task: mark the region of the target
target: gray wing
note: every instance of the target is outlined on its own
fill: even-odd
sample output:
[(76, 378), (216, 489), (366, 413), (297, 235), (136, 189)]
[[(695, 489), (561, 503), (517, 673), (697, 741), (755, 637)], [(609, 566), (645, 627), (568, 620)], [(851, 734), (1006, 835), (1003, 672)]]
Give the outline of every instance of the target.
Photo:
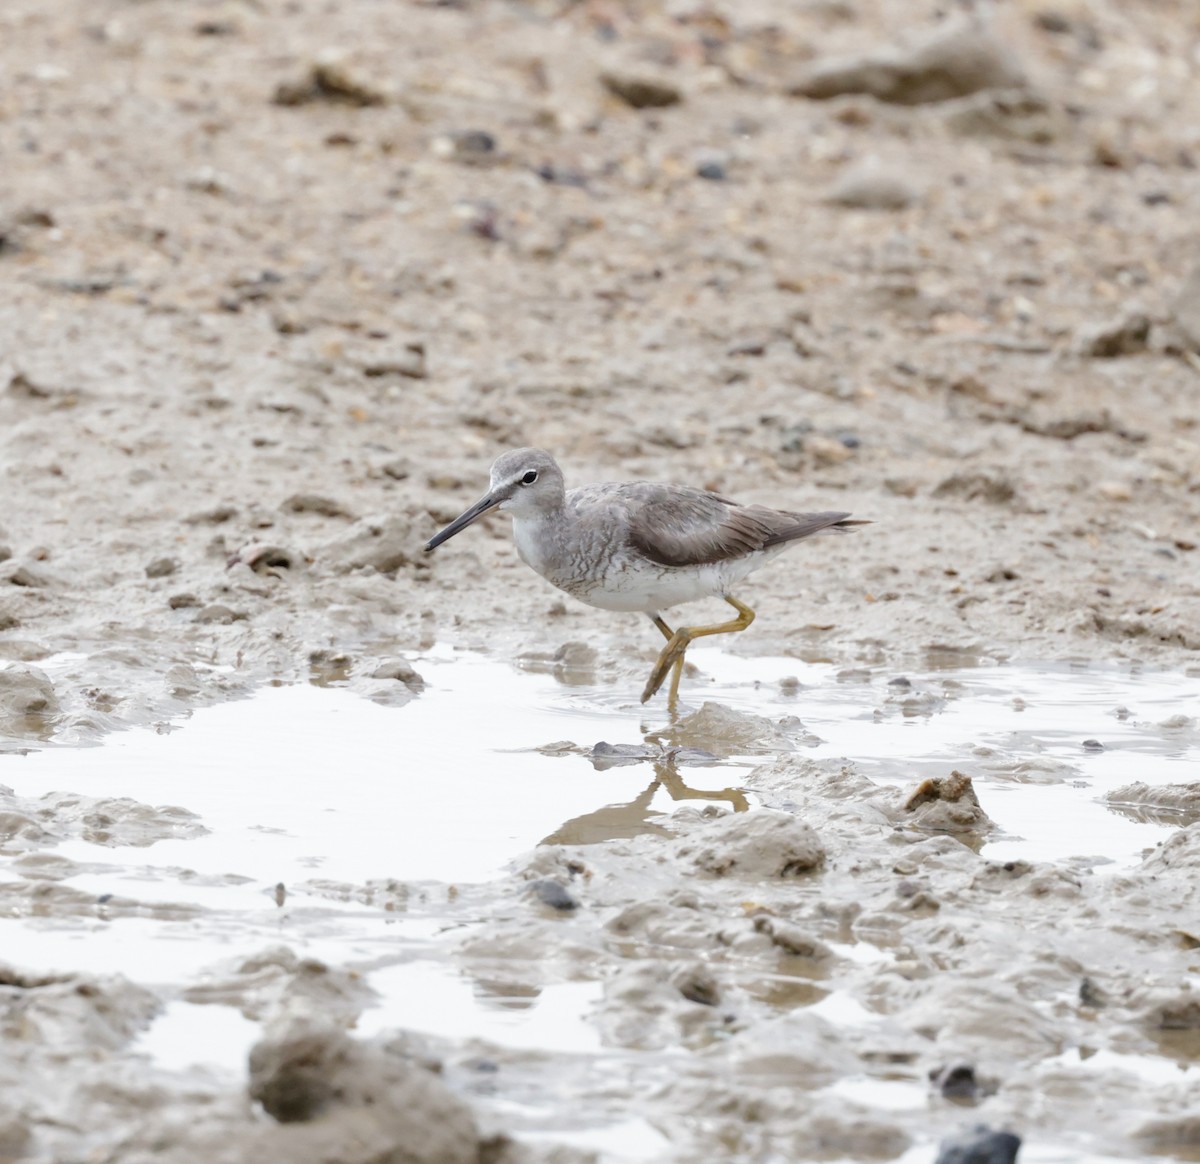
[(759, 506), (744, 506), (716, 494), (677, 486), (639, 483), (622, 488), (621, 503), (627, 514), (630, 545), (658, 565), (676, 567), (700, 565), (735, 559), (790, 541), (799, 540), (825, 531), (840, 532), (847, 526), (860, 523), (846, 521), (850, 514), (833, 512), (813, 514), (788, 513)]

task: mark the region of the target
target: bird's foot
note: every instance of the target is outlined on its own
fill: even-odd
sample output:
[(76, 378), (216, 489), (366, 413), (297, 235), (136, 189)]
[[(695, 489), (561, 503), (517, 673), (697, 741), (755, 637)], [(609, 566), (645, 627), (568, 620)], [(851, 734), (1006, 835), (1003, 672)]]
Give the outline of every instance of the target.
[(683, 657), (692, 637), (684, 627), (674, 633), (660, 654), (655, 666), (645, 685), (640, 702), (645, 703), (659, 691), (673, 667), (677, 668), (677, 677), (672, 686), (672, 704), (677, 699), (678, 675), (682, 670)]

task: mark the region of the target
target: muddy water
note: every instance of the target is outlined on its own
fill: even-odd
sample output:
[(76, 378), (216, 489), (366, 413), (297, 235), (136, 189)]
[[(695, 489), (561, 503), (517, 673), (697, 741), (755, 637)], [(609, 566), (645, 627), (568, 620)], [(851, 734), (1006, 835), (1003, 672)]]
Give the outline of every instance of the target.
[[(1134, 781), (1160, 786), (1193, 780), (1200, 760), (1193, 677), (1106, 668), (1000, 666), (935, 669), (906, 675), (698, 650), (678, 723), (658, 704), (642, 708), (630, 691), (523, 669), (441, 647), (415, 662), (428, 684), (422, 697), (403, 707), (386, 707), (330, 684), (273, 687), (153, 731), (128, 731), (89, 749), (52, 748), (3, 758), (0, 779), (24, 799), (58, 791), (187, 809), (194, 823), (127, 845), (92, 834), (66, 835), (52, 849), (56, 882), (99, 904), (98, 910), (0, 920), (6, 960), (37, 971), (120, 973), (160, 989), (170, 1001), (136, 1046), (160, 1068), (236, 1079), (261, 1028), (234, 1008), (189, 1003), (181, 995), (236, 959), (276, 945), (356, 971), (375, 993), (355, 1028), (362, 1036), (408, 1028), (451, 1043), (536, 1055), (552, 1075), (565, 1061), (658, 1080), (672, 1073), (670, 1049), (634, 1053), (615, 1045), (594, 1018), (605, 994), (601, 977), (562, 975), (531, 985), (514, 976), (464, 976), (455, 953), (464, 939), (526, 906), (496, 886), (509, 864), (545, 842), (566, 847), (669, 833), (677, 811), (755, 812), (780, 800), (750, 774), (778, 754), (850, 762), (875, 784), (905, 789), (958, 768), (969, 773), (995, 829), (975, 842), (982, 856), (999, 861), (1058, 862), (1106, 876), (1131, 867), (1186, 820), (1112, 807), (1103, 797)], [(670, 1153), (662, 1124), (602, 1103), (564, 1119), (560, 1106), (499, 1088), (481, 1100), (531, 1143), (563, 1141), (613, 1160), (658, 1159)], [(802, 998), (809, 1014), (840, 1029), (866, 1028), (878, 1018), (847, 990), (785, 975), (755, 990), (783, 1015)], [(925, 1080), (849, 1071), (816, 1094), (881, 1113), (922, 1111), (929, 1100)], [(1061, 1060), (1061, 1071), (1109, 1070), (1195, 1087), (1195, 1071), (1156, 1057), (1105, 1051), (1112, 1061)], [(846, 963), (887, 962), (891, 956), (861, 940), (830, 947)], [(30, 877), (30, 852), (10, 847), (0, 863), (6, 877)], [(690, 715), (704, 703), (727, 709), (723, 719)], [(1070, 1153), (1026, 1156), (1028, 1160), (1103, 1159)], [(129, 899), (141, 906), (106, 915), (105, 903)]]

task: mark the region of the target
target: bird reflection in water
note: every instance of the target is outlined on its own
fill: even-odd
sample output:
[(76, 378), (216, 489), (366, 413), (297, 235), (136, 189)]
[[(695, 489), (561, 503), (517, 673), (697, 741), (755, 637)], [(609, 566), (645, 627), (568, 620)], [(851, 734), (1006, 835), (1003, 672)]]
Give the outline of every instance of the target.
[[(646, 834), (669, 836), (672, 831), (658, 821), (666, 814), (651, 807), (652, 801), (660, 788), (665, 790), (673, 801), (702, 800), (728, 803), (733, 812), (746, 812), (750, 806), (747, 797), (740, 789), (728, 788), (718, 790), (696, 789), (689, 786), (679, 772), (676, 757), (669, 756), (654, 761), (654, 778), (640, 794), (629, 802), (606, 806), (567, 821), (540, 843), (545, 844), (579, 845)], [(594, 754), (590, 758), (597, 769), (638, 762), (639, 758), (625, 757), (616, 758), (611, 754)]]

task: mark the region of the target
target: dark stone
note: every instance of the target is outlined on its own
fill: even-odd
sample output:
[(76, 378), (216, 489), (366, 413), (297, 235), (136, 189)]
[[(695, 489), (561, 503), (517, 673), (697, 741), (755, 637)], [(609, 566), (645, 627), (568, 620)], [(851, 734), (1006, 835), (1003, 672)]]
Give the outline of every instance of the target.
[(456, 151), (461, 154), (470, 154), (481, 155), (494, 153), (497, 148), (497, 140), (490, 132), (479, 130), (470, 130), (455, 135), (454, 140)]
[(1011, 1133), (993, 1131), (984, 1125), (980, 1125), (973, 1129), (955, 1136), (948, 1137), (942, 1141), (935, 1164), (1014, 1164), (1021, 1144), (1021, 1138)]
[(538, 176), (547, 183), (583, 188), (587, 186), (587, 177), (580, 172), (557, 166), (552, 163), (543, 163), (534, 169)]
[(719, 985), (709, 971), (703, 968), (698, 968), (687, 974), (677, 982), (680, 993), (686, 1000), (705, 1006), (716, 1006), (720, 1001), (720, 992)]
[(578, 903), (561, 882), (553, 879), (541, 879), (534, 882), (531, 887), (538, 900), (543, 904), (549, 907), (562, 912), (570, 912), (578, 908)]
[(705, 161), (696, 166), (696, 176), (702, 179), (712, 181), (724, 181), (727, 177), (726, 167), (718, 161)]
[(955, 1063), (933, 1073), (933, 1081), (943, 1096), (949, 1099), (977, 1099), (981, 1091), (972, 1063)]

